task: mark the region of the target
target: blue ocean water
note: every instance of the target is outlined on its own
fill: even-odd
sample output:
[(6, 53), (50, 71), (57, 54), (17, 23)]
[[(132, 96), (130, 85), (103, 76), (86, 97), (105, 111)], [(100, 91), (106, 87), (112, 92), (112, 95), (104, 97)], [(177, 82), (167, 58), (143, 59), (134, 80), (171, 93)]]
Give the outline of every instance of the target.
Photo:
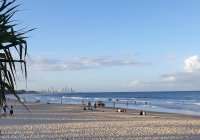
[(112, 107), (121, 108), (132, 109), (150, 111), (157, 112), (178, 113), (183, 114), (196, 115), (200, 116), (200, 91), (173, 91), (171, 92), (102, 92), (96, 93), (98, 92), (90, 93), (52, 93), (24, 94), (20, 94), (20, 98), (23, 100), (24, 97), (26, 101), (36, 102), (34, 101), (39, 100), (42, 102), (56, 103), (60, 103), (67, 104), (82, 104), (82, 102), (86, 102), (90, 101), (93, 104), (98, 101), (104, 101), (106, 107)]

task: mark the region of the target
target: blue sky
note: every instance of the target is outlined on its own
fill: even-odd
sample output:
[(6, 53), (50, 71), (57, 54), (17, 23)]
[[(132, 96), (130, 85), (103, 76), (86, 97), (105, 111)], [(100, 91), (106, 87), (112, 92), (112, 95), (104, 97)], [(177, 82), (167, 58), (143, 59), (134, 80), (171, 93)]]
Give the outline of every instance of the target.
[[(17, 3), (21, 3), (22, 12), (18, 13), (15, 18), (23, 22), (19, 27), (38, 28), (29, 35), (32, 36), (28, 39), (29, 49), (29, 54), (33, 60), (28, 62), (28, 90), (39, 90), (53, 87), (57, 89), (61, 89), (67, 86), (82, 92), (87, 91), (148, 91), (171, 90), (200, 90), (199, 86), (200, 82), (200, 62), (198, 57), (200, 50), (200, 23), (199, 10), (200, 1), (196, 0), (125, 0), (60, 0), (56, 1), (44, 0), (18, 0)], [(18, 83), (18, 88), (21, 89), (25, 88), (24, 81), (20, 79)]]

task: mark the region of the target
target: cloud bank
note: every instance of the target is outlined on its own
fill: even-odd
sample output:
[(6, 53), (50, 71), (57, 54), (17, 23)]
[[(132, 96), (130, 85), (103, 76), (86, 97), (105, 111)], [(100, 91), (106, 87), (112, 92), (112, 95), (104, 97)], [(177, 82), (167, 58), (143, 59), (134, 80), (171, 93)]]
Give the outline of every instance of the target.
[(39, 57), (36, 58), (32, 60), (33, 61), (29, 63), (29, 68), (30, 66), (32, 70), (43, 71), (61, 71), (74, 70), (78, 70), (93, 69), (110, 67), (117, 66), (145, 66), (150, 65), (153, 63), (142, 61), (138, 61), (135, 59), (135, 55), (127, 55), (125, 56), (113, 56), (95, 57), (75, 57), (73, 58), (69, 61), (50, 59)]
[(200, 84), (200, 61), (198, 55), (194, 55), (184, 60), (184, 64), (185, 64), (182, 70), (177, 72), (160, 75), (161, 80), (149, 81), (144, 81), (134, 80), (129, 83), (129, 87), (131, 84), (132, 88), (133, 88), (137, 90), (174, 90), (200, 90), (199, 86)]
[(182, 82), (180, 83), (187, 82), (192, 82), (196, 81), (200, 82), (200, 64), (199, 59), (197, 55), (193, 55), (195, 56), (192, 56), (188, 58), (184, 61), (185, 65), (183, 71), (170, 74), (165, 74), (161, 76), (163, 77), (165, 81), (178, 82)]

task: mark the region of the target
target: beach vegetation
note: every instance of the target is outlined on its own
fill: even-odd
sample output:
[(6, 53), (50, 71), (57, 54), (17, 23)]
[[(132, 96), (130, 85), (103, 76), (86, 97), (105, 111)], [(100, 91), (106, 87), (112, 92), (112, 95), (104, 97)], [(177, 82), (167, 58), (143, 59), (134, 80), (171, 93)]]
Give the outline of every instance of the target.
[(25, 29), (18, 29), (18, 24), (19, 21), (13, 19), (14, 15), (20, 11), (18, 9), (20, 5), (15, 4), (16, 0), (0, 0), (0, 106), (2, 107), (5, 102), (6, 104), (6, 91), (8, 91), (15, 96), (17, 100), (23, 104), (20, 100), (20, 99), (16, 91), (17, 81), (16, 83), (17, 76), (17, 72), (20, 71), (26, 80), (27, 77), (26, 59), (28, 55), (27, 52), (27, 40), (26, 42), (27, 37), (26, 34), (34, 29), (27, 30)]

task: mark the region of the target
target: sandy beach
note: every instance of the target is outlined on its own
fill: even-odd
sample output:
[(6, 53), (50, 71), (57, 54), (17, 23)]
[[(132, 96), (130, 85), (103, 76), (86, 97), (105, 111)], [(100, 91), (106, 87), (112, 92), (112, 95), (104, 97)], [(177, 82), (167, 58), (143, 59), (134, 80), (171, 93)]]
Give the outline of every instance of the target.
[(175, 114), (159, 113), (147, 112), (147, 116), (140, 116), (139, 111), (133, 110), (127, 110), (127, 112), (116, 112), (116, 109), (108, 108), (103, 108), (105, 109), (98, 108), (95, 110), (83, 110), (83, 106), (79, 105), (49, 104), (43, 103), (26, 103), (27, 107), (29, 108), (30, 112), (27, 111), (24, 106), (21, 105), (15, 101), (9, 101), (7, 105), (14, 105), (14, 116), (1, 117), (0, 120), (1, 139), (12, 139), (16, 140), (21, 139), (48, 139), (85, 140), (146, 140), (181, 139), (196, 139), (196, 140), (200, 139), (200, 117), (191, 116)]

